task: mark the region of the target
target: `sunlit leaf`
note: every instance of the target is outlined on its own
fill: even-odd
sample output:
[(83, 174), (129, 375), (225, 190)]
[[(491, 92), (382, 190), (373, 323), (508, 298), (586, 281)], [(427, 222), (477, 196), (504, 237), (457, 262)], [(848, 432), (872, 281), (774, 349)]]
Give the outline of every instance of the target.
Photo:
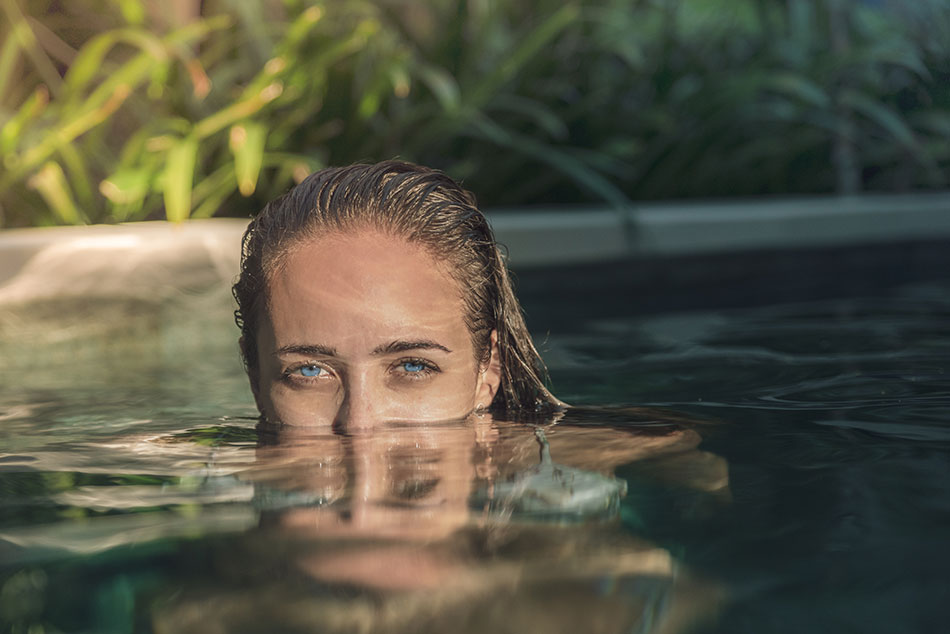
[[(30, 223), (31, 210), (19, 211), (29, 185), (51, 182), (46, 164), (58, 164), (67, 195), (86, 221), (142, 219), (172, 199), (169, 217), (211, 216), (227, 203), (228, 213), (247, 214), (321, 165), (399, 157), (435, 165), (468, 181), (484, 203), (620, 201), (624, 198), (825, 191), (834, 186), (833, 144), (843, 139), (854, 145), (860, 169), (871, 186), (931, 187), (950, 173), (950, 93), (940, 79), (950, 57), (950, 26), (946, 0), (906, 3), (858, 2), (836, 27), (846, 44), (829, 48), (833, 2), (743, 0), (539, 1), (532, 3), (448, 0), (420, 5), (362, 0), (316, 3), (291, 1), (250, 8), (230, 0), (164, 35), (141, 0), (99, 1), (95, 25), (122, 25), (98, 31), (81, 22), (60, 26), (54, 19), (82, 14), (71, 6), (45, 17), (40, 3), (0, 0), (2, 6), (32, 13), (0, 27), (0, 199), (9, 223)], [(79, 49), (60, 90), (46, 100), (44, 72), (56, 83), (66, 59), (57, 59), (55, 72), (24, 44), (39, 22)], [(202, 165), (192, 156), (188, 204), (165, 161), (183, 152), (182, 138), (197, 139)], [(66, 222), (58, 211), (42, 212), (43, 222)]]
[(223, 165), (214, 172), (203, 179), (195, 186), (193, 193), (193, 201), (196, 205), (192, 213), (191, 218), (207, 218), (216, 214), (226, 199), (234, 192), (236, 185), (235, 172), (231, 165)]
[(111, 202), (118, 205), (126, 205), (136, 203), (140, 203), (149, 192), (153, 175), (151, 170), (144, 168), (125, 168), (116, 172), (106, 179), (100, 182), (99, 191)]
[(144, 22), (146, 13), (145, 8), (145, 3), (140, 0), (112, 0), (119, 8), (125, 21), (132, 25), (139, 25)]
[(198, 140), (192, 137), (188, 137), (179, 141), (168, 153), (163, 186), (165, 213), (168, 220), (175, 222), (181, 222), (189, 217), (192, 206), (192, 192), (194, 173), (197, 158)]
[(411, 79), (406, 66), (399, 64), (395, 64), (390, 69), (390, 79), (393, 90), (393, 94), (400, 99), (404, 99), (409, 96), (411, 88)]
[(0, 0), (0, 6), (8, 24), (7, 32), (4, 39), (17, 40), (17, 46), (24, 54), (43, 81), (54, 95), (60, 94), (62, 87), (62, 80), (55, 65), (39, 42), (31, 24), (21, 10), (17, 0)]
[(56, 162), (47, 162), (41, 169), (29, 179), (29, 186), (38, 191), (48, 205), (51, 211), (63, 222), (69, 224), (79, 224), (83, 221), (81, 213), (74, 200), (62, 169)]
[(106, 32), (84, 45), (70, 67), (65, 79), (65, 85), (74, 94), (85, 88), (98, 73), (102, 72), (104, 58), (114, 46), (121, 42), (133, 45), (140, 49), (151, 59), (152, 63), (160, 63), (166, 60), (168, 56), (167, 49), (160, 39), (144, 29), (130, 27)]
[(246, 197), (252, 195), (255, 191), (262, 164), (264, 148), (267, 134), (267, 129), (264, 124), (249, 121), (232, 127), (230, 133), (230, 148), (234, 158), (234, 167), (235, 177), (240, 193)]
[(283, 84), (279, 82), (273, 82), (248, 98), (233, 104), (206, 118), (195, 124), (193, 135), (197, 138), (202, 139), (212, 135), (224, 128), (229, 126), (256, 113), (267, 104), (280, 96), (283, 91)]
[(65, 173), (72, 189), (83, 208), (93, 204), (94, 196), (89, 170), (91, 161), (79, 151), (74, 143), (65, 143), (58, 148), (58, 155), (66, 169)]
[(0, 45), (0, 95), (5, 96), (9, 94), (9, 90), (13, 76), (20, 54), (20, 47), (17, 38), (9, 37), (5, 37)]
[(22, 174), (30, 171), (42, 163), (64, 145), (70, 143), (79, 136), (103, 122), (125, 102), (129, 95), (131, 89), (125, 85), (119, 85), (109, 99), (99, 106), (77, 113), (74, 117), (63, 122), (60, 128), (52, 130), (46, 134), (42, 141), (27, 149), (18, 160), (15, 168), (0, 177), (0, 192)]
[(316, 5), (312, 5), (306, 9), (287, 27), (284, 39), (277, 48), (282, 52), (284, 52), (296, 46), (309, 35), (314, 27), (323, 17), (325, 13), (323, 7)]
[(24, 127), (31, 121), (37, 118), (46, 108), (49, 102), (49, 92), (42, 84), (8, 121), (0, 129), (0, 154), (6, 154), (14, 149), (23, 132)]

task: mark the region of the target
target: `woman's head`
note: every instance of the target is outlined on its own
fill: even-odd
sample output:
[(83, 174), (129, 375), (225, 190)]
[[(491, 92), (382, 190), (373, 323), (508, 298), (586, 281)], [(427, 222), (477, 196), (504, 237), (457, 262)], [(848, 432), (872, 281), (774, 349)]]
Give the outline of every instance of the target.
[[(413, 375), (408, 393), (422, 409), (437, 393), (445, 404), (446, 389), (473, 390), (474, 405), (508, 411), (547, 409), (558, 402), (543, 385), (544, 369), (528, 333), (505, 266), (485, 217), (476, 208), (474, 197), (441, 172), (402, 162), (327, 169), (316, 173), (266, 207), (250, 225), (244, 237), (241, 274), (234, 288), (237, 322), (242, 331), (242, 350), (258, 403), (265, 415), (279, 417), (281, 394), (305, 407), (308, 397), (330, 399), (339, 412), (353, 407), (359, 391), (372, 386), (375, 358), (401, 364), (400, 375)], [(379, 400), (388, 398), (401, 387), (385, 383), (394, 375), (388, 374), (378, 380), (378, 390), (366, 392)], [(424, 394), (415, 375), (433, 370), (440, 372), (437, 388)], [(433, 408), (432, 413), (462, 414), (459, 401), (452, 406)], [(421, 350), (441, 357), (436, 364), (412, 355)], [(451, 348), (433, 337), (455, 341)], [(303, 378), (320, 389), (304, 388)]]

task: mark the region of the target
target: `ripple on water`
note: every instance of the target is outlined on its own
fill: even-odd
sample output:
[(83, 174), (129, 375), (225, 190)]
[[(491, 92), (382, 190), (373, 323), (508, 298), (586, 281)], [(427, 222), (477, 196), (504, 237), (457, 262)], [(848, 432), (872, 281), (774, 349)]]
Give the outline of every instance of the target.
[(907, 407), (924, 403), (930, 403), (935, 405), (950, 404), (950, 392), (947, 388), (947, 380), (941, 375), (918, 375), (876, 372), (849, 372), (805, 381), (761, 392), (758, 396), (758, 400), (779, 408), (796, 409), (849, 409), (900, 405)]
[(549, 341), (556, 354), (551, 368), (555, 385), (579, 402), (646, 403), (657, 405), (694, 405), (784, 410), (855, 409), (929, 405), (938, 408), (947, 403), (950, 349), (950, 306), (944, 293), (911, 288), (897, 292), (898, 298), (849, 299), (708, 312), (613, 319), (607, 324), (592, 321), (582, 333)]
[[(816, 424), (847, 429), (858, 430), (881, 436), (928, 442), (943, 442), (950, 441), (950, 428), (936, 424), (930, 425), (901, 422), (879, 422), (864, 420), (835, 419), (815, 420)], [(944, 408), (944, 415), (948, 415), (948, 410)]]

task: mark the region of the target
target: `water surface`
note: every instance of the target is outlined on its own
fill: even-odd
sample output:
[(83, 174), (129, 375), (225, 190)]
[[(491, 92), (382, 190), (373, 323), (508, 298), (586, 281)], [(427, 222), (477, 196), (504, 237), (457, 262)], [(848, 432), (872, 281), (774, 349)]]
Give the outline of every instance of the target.
[[(543, 345), (558, 396), (580, 408), (561, 420), (512, 423), (488, 420), (390, 429), (354, 436), (314, 433), (265, 434), (259, 430), (230, 332), (210, 332), (197, 343), (188, 340), (112, 347), (105, 353), (83, 344), (19, 354), (0, 370), (0, 616), (4, 631), (154, 632), (224, 631), (464, 631), (937, 632), (950, 616), (950, 285), (924, 284), (849, 299), (634, 317), (615, 311), (558, 315), (570, 327), (550, 332)], [(523, 505), (489, 503), (541, 462), (534, 425), (544, 427), (554, 462), (626, 484), (626, 497), (599, 513), (533, 515)]]

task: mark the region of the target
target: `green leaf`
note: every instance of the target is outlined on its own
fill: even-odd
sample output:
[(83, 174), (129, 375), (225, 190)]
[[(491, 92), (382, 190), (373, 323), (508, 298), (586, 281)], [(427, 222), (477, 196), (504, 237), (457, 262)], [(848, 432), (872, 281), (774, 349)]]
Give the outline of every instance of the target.
[(75, 96), (86, 87), (96, 75), (102, 72), (105, 58), (112, 48), (122, 41), (140, 49), (155, 63), (161, 63), (168, 59), (168, 52), (165, 45), (160, 39), (144, 29), (129, 27), (106, 32), (96, 37), (84, 45), (70, 67), (65, 78), (65, 86)]
[(9, 87), (20, 56), (20, 49), (18, 38), (6, 36), (0, 46), (0, 95), (8, 95), (10, 91)]
[(950, 150), (950, 117), (950, 111), (935, 109), (914, 114), (914, 122), (917, 129), (928, 131), (931, 135), (939, 137), (945, 137), (940, 141), (948, 144), (946, 149)]
[(404, 63), (397, 63), (392, 66), (389, 71), (390, 82), (392, 87), (393, 93), (397, 98), (404, 99), (410, 95), (411, 87), (411, 78), (408, 69)]
[[(67, 104), (55, 126), (47, 132), (39, 142), (23, 151), (22, 155), (7, 161), (8, 170), (0, 174), (0, 193), (4, 192), (15, 183), (47, 160), (62, 146), (106, 121), (125, 101), (134, 89), (152, 74), (157, 66), (150, 54), (143, 53), (132, 58), (110, 74), (96, 86), (81, 105)], [(231, 20), (225, 16), (218, 16), (189, 24), (164, 37), (164, 42), (170, 47), (181, 46), (228, 26)], [(136, 31), (133, 29), (121, 29), (122, 32)]]
[(455, 113), (459, 111), (461, 103), (461, 91), (455, 78), (449, 73), (443, 69), (429, 64), (422, 64), (417, 67), (416, 71), (422, 83), (426, 85), (435, 97), (444, 112)]
[(600, 174), (566, 151), (555, 146), (540, 143), (529, 137), (502, 128), (486, 117), (475, 117), (471, 123), (473, 129), (493, 142), (514, 151), (519, 152), (556, 169), (578, 184), (612, 205), (622, 207), (629, 204), (629, 200), (623, 193)]
[(119, 84), (103, 103), (87, 108), (60, 122), (59, 127), (48, 131), (40, 142), (28, 148), (15, 161), (12, 168), (0, 176), (0, 192), (4, 191), (14, 182), (34, 169), (64, 145), (70, 143), (79, 136), (102, 123), (125, 102), (130, 93), (130, 87), (125, 84)]
[(283, 40), (278, 46), (278, 50), (280, 54), (286, 53), (296, 47), (308, 37), (314, 27), (324, 16), (325, 12), (323, 8), (319, 6), (310, 6), (305, 10), (286, 28), (286, 32)]
[(473, 89), (470, 98), (466, 101), (477, 107), (482, 105), (506, 83), (525, 67), (528, 63), (542, 52), (549, 43), (578, 18), (580, 11), (579, 6), (572, 4), (566, 4), (556, 11), (529, 34), (522, 42), (504, 61), (495, 71), (490, 74)]
[(932, 79), (931, 74), (918, 53), (920, 52), (906, 42), (902, 42), (903, 46), (897, 46), (875, 47), (868, 51), (861, 51), (864, 63), (873, 63), (894, 65), (905, 69), (913, 73), (923, 80), (928, 81)]
[(492, 110), (502, 110), (520, 114), (528, 118), (549, 136), (556, 139), (564, 139), (568, 137), (569, 132), (566, 124), (559, 118), (555, 112), (540, 101), (526, 98), (515, 95), (503, 95), (492, 102)]
[(263, 2), (249, 2), (245, 0), (224, 0), (231, 13), (239, 16), (241, 25), (246, 32), (246, 46), (252, 47), (261, 61), (266, 60), (269, 52), (273, 50), (273, 43), (268, 32), (265, 10), (270, 8)]
[(913, 131), (900, 115), (882, 103), (862, 94), (852, 90), (844, 90), (840, 96), (841, 103), (857, 112), (876, 124), (884, 131), (910, 150), (918, 150), (919, 146)]
[(245, 197), (251, 196), (255, 191), (262, 164), (267, 132), (266, 125), (255, 122), (245, 122), (232, 126), (230, 133), (230, 149), (234, 157), (234, 172), (239, 191)]
[(771, 74), (763, 78), (763, 88), (785, 95), (818, 108), (828, 108), (831, 104), (831, 98), (823, 88), (806, 76), (788, 72)]
[(142, 202), (151, 189), (153, 174), (151, 169), (141, 167), (139, 168), (121, 168), (99, 184), (99, 192), (115, 205), (128, 205)]
[(40, 170), (29, 179), (28, 185), (39, 192), (49, 206), (51, 210), (61, 222), (68, 224), (83, 224), (83, 216), (76, 205), (62, 169), (57, 163), (49, 161)]
[(141, 25), (145, 20), (146, 15), (145, 8), (145, 3), (141, 0), (113, 0), (120, 10), (126, 22), (133, 25)]
[(169, 150), (164, 177), (163, 191), (166, 217), (169, 221), (176, 222), (184, 221), (190, 216), (192, 200), (192, 191), (195, 165), (197, 160), (198, 140), (192, 136), (181, 140)]
[(61, 158), (66, 169), (66, 173), (72, 188), (84, 209), (91, 209), (94, 204), (94, 197), (91, 185), (92, 180), (89, 174), (88, 166), (89, 164), (88, 157), (83, 156), (73, 143), (69, 143), (61, 145), (58, 153)]
[(945, 180), (933, 156), (928, 150), (926, 146), (920, 143), (910, 125), (895, 111), (883, 104), (857, 92), (851, 91), (844, 91), (842, 98), (842, 103), (852, 108), (876, 124), (900, 144), (913, 159), (927, 170), (930, 180), (934, 183), (941, 183)]
[(54, 95), (59, 95), (62, 88), (62, 80), (56, 67), (38, 40), (33, 28), (21, 10), (16, 0), (0, 0), (0, 7), (6, 15), (8, 27), (6, 37), (18, 41), (19, 48), (23, 51), (46, 85)]
[(49, 100), (49, 95), (45, 86), (41, 86), (26, 100), (13, 117), (8, 120), (0, 130), (0, 155), (5, 155), (14, 150), (27, 124), (38, 117), (47, 107)]
[(192, 201), (196, 206), (192, 213), (190, 218), (207, 218), (213, 216), (219, 209), (225, 200), (233, 193), (236, 186), (235, 173), (231, 165), (225, 164), (196, 183), (193, 192)]
[(266, 105), (281, 95), (283, 91), (283, 83), (275, 81), (245, 99), (232, 104), (196, 123), (192, 135), (199, 139), (207, 138), (220, 130), (256, 113)]

